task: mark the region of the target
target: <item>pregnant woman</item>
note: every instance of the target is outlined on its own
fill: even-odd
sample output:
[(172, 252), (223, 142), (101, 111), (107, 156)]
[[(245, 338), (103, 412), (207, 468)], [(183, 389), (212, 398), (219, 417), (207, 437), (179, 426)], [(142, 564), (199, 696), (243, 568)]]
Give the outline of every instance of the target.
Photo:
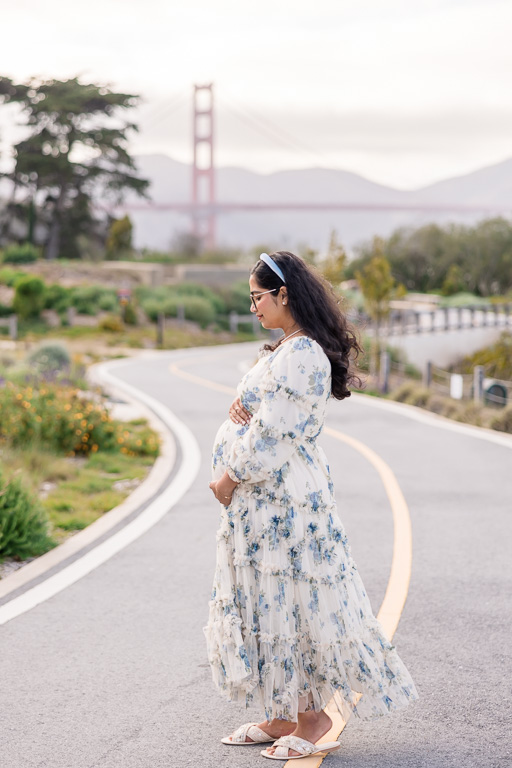
[(208, 624), (205, 630), (209, 659), (215, 684), (229, 700), (260, 707), (266, 719), (261, 723), (246, 723), (221, 741), (233, 745), (274, 742), (260, 753), (267, 758), (286, 760), (339, 750), (339, 742), (316, 743), (331, 729), (332, 721), (323, 710), (333, 697), (345, 720), (352, 714), (368, 720), (400, 709), (419, 697), (410, 675), (374, 615), (337, 512), (333, 487), (326, 458), (317, 440), (323, 428), (329, 397), (341, 400), (350, 395), (349, 386), (358, 382), (354, 361), (361, 350), (329, 284), (299, 258), (285, 251), (262, 255), (250, 275), (251, 308), (264, 328), (284, 330), (278, 343), (265, 345), (255, 366), (242, 378), (228, 420), (221, 425), (214, 442), (212, 491), (222, 506), (221, 523), (217, 536), (217, 560)]

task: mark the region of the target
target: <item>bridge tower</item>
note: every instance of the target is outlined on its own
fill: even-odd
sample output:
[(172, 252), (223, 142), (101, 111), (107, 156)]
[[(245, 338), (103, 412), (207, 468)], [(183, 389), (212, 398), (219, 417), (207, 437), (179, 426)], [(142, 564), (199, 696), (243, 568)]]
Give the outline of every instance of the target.
[(205, 85), (194, 85), (193, 108), (193, 130), (194, 134), (192, 195), (193, 209), (193, 233), (201, 239), (203, 245), (210, 250), (215, 248), (215, 214), (213, 208), (215, 204), (215, 184), (213, 143), (214, 135), (213, 100), (213, 83)]

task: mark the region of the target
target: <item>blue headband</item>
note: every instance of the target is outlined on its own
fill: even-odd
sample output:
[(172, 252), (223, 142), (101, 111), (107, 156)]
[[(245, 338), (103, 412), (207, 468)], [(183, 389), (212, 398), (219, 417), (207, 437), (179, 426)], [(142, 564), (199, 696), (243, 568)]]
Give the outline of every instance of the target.
[(260, 256), (260, 260), (263, 260), (266, 265), (276, 274), (277, 274), (284, 283), (286, 282), (282, 271), (272, 258), (266, 253), (262, 253)]

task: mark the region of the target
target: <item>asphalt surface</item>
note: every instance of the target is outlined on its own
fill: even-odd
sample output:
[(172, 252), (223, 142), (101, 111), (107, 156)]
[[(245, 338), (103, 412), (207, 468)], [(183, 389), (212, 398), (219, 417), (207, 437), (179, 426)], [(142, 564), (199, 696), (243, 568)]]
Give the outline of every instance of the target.
[[(193, 431), (202, 452), (201, 469), (191, 489), (163, 519), (139, 539), (71, 587), (0, 628), (0, 765), (14, 768), (158, 768), (165, 766), (240, 768), (264, 764), (257, 747), (239, 748), (222, 745), (218, 739), (245, 721), (259, 719), (260, 713), (223, 701), (212, 687), (202, 632), (213, 575), (218, 506), (208, 488), (211, 444), (220, 422), (226, 417), (231, 397), (171, 375), (168, 363), (185, 360), (189, 372), (234, 387), (241, 375), (239, 364), (254, 357), (254, 344), (162, 354), (150, 360), (133, 360), (116, 374), (166, 404)], [(370, 722), (350, 721), (341, 737), (342, 751), (325, 759), (324, 766), (359, 768), (470, 768), (483, 765), (498, 768), (512, 765), (511, 726), (511, 604), (512, 452), (506, 447), (410, 419), (406, 415), (374, 407), (362, 397), (331, 403), (328, 424), (366, 443), (388, 463), (396, 475), (411, 511), (413, 535), (413, 566), (409, 595), (394, 641), (417, 686), (421, 699), (404, 712)], [(390, 506), (375, 470), (351, 448), (325, 435), (322, 443), (328, 456), (343, 521), (375, 614), (385, 593), (392, 555), (392, 520)]]

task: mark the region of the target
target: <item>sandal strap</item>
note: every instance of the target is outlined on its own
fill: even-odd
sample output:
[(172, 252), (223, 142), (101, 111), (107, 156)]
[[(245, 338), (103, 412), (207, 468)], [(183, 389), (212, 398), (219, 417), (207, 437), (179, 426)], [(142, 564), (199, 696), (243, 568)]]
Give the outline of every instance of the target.
[(249, 729), (247, 734), (252, 741), (256, 743), (263, 743), (272, 740), (270, 736), (256, 725), (254, 725)]
[(253, 742), (257, 743), (269, 741), (269, 735), (257, 727), (257, 723), (246, 723), (238, 728), (231, 736), (231, 741), (234, 743), (242, 743), (246, 742), (248, 736)]
[(306, 756), (318, 751), (318, 747), (312, 743), (299, 737), (291, 735), (287, 735), (276, 740), (273, 745), (276, 749), (273, 755), (280, 757), (288, 757), (288, 750), (292, 749), (298, 752), (302, 755)]

